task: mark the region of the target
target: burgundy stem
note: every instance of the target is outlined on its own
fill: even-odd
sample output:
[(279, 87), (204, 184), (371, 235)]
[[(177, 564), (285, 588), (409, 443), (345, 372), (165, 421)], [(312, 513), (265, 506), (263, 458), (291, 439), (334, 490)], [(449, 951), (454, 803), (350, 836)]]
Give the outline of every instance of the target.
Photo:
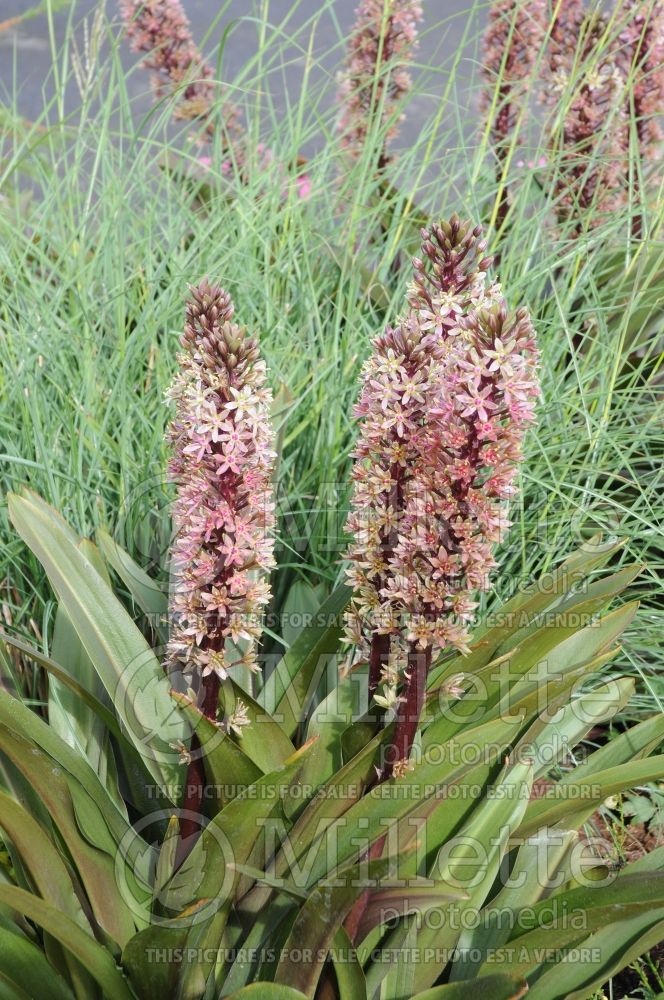
[[(201, 815), (206, 780), (203, 754), (199, 738), (194, 734), (191, 741), (190, 751), (192, 758), (187, 769), (183, 810), (184, 814), (180, 823), (180, 841), (177, 854), (177, 864), (179, 865), (189, 853), (201, 831), (201, 825), (192, 814)], [(203, 697), (201, 711), (208, 719), (216, 720), (220, 686), (219, 677), (214, 673), (202, 679)]]
[(371, 644), (368, 686), (368, 697), (370, 703), (380, 683), (381, 671), (387, 660), (390, 647), (390, 636), (387, 634), (373, 634)]
[[(404, 699), (399, 710), (393, 742), (387, 750), (385, 763), (377, 782), (382, 782), (391, 776), (397, 762), (408, 759), (415, 737), (424, 703), (426, 680), (430, 666), (432, 653), (431, 646), (422, 651), (411, 644), (408, 660), (407, 678), (403, 694)], [(366, 889), (355, 903), (344, 923), (344, 927), (351, 941), (355, 944), (361, 922), (369, 900), (370, 890)], [(381, 857), (387, 834), (371, 845), (366, 856), (369, 861)], [(374, 636), (374, 641), (381, 637)]]
[(424, 702), (426, 679), (431, 663), (431, 646), (424, 650), (411, 645), (408, 657), (407, 679), (402, 694), (404, 700), (401, 704), (397, 716), (395, 734), (391, 746), (387, 749), (384, 770), (384, 777), (391, 776), (397, 763), (408, 759), (415, 738)]

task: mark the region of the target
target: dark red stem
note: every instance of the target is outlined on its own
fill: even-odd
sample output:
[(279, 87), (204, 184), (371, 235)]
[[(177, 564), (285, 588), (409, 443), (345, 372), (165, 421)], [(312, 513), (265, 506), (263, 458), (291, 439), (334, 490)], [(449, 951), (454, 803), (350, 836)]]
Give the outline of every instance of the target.
[[(195, 818), (202, 816), (202, 805), (206, 782), (204, 762), (201, 745), (195, 733), (191, 739), (190, 751), (192, 758), (187, 769), (184, 800), (183, 801), (183, 814), (180, 824), (180, 839), (177, 863), (180, 864), (189, 853), (202, 829), (201, 822)], [(212, 721), (216, 720), (220, 686), (220, 681), (216, 674), (212, 674), (202, 679), (203, 700), (200, 707), (203, 714)]]

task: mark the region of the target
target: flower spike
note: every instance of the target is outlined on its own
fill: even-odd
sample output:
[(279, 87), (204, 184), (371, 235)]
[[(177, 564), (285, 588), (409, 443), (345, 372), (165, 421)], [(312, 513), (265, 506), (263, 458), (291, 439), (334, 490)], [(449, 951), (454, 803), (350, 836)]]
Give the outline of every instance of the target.
[[(406, 68), (416, 44), (417, 25), (422, 18), (422, 7), (414, 0), (362, 0), (356, 11), (356, 20), (350, 37), (348, 57), (340, 91), (341, 113), (339, 123), (342, 144), (352, 159), (359, 157), (378, 116), (386, 130), (385, 145), (396, 134), (398, 125), (397, 113), (399, 105), (411, 87), (411, 80)], [(384, 145), (377, 164), (380, 170), (390, 161)]]
[[(211, 138), (216, 128), (212, 117), (215, 107), (215, 95), (218, 91), (212, 67), (207, 63), (193, 40), (188, 19), (179, 0), (120, 0), (120, 9), (132, 50), (146, 54), (142, 65), (153, 72), (153, 86), (157, 97), (163, 96), (167, 89), (178, 89), (176, 117), (185, 120), (203, 120), (206, 125), (204, 137)], [(230, 103), (225, 103), (222, 110), (223, 124), (222, 138), (239, 135), (241, 130), (236, 109)]]
[(408, 296), (408, 308), (397, 324), (378, 337), (362, 374), (362, 391), (355, 412), (361, 422), (353, 472), (354, 488), (347, 528), (352, 535), (349, 576), (355, 593), (347, 619), (347, 637), (370, 662), (370, 694), (382, 687), (379, 704), (408, 713), (409, 734), (397, 749), (401, 760), (410, 748), (421, 706), (422, 680), (414, 702), (410, 696), (422, 659), (427, 670), (433, 653), (454, 647), (464, 654), (468, 649), (468, 624), (474, 617), (476, 592), (489, 589), (494, 546), (509, 525), (504, 505), (516, 492), (515, 483), (525, 430), (533, 417), (538, 353), (527, 309), (509, 313), (499, 285), (486, 279), (490, 263), (480, 229), (455, 218), (423, 231), (422, 258), (414, 260), (414, 280)]
[(256, 670), (255, 643), (260, 634), (262, 610), (269, 600), (270, 590), (266, 577), (273, 565), (273, 542), (270, 534), (274, 524), (271, 478), (275, 454), (269, 416), (271, 396), (256, 339), (232, 322), (233, 306), (228, 292), (205, 281), (191, 290), (179, 362), (180, 370), (169, 391), (177, 406), (169, 437), (174, 450), (169, 472), (178, 489), (173, 515), (176, 535), (172, 550), (171, 636), (168, 653), (171, 666), (180, 668), (198, 690), (208, 678), (224, 679), (231, 663), (227, 649), (228, 643), (245, 645), (242, 663)]

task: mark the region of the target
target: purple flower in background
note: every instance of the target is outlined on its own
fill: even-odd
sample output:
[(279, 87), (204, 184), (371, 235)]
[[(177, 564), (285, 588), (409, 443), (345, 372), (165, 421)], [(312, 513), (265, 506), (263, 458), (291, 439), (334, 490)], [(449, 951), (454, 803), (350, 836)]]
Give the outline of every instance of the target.
[(344, 148), (353, 159), (359, 157), (369, 135), (375, 127), (384, 138), (378, 166), (382, 168), (389, 160), (385, 147), (398, 130), (398, 107), (411, 86), (411, 79), (406, 69), (416, 44), (418, 22), (422, 19), (422, 7), (414, 0), (362, 0), (356, 11), (356, 19), (348, 45), (348, 54), (339, 97), (342, 108), (338, 126)]
[(171, 90), (176, 92), (177, 104), (175, 114), (180, 119), (205, 121), (205, 135), (208, 139), (217, 131), (222, 132), (222, 138), (229, 146), (233, 137), (241, 132), (236, 109), (227, 102), (218, 110), (216, 101), (220, 93), (212, 68), (208, 65), (194, 42), (187, 17), (179, 0), (120, 0), (120, 8), (132, 50), (146, 54), (142, 64), (152, 71), (155, 93), (159, 98)]
[(488, 85), (482, 96), (482, 108), (485, 114), (491, 115), (491, 137), (494, 145), (501, 146), (515, 130), (519, 113), (524, 111), (527, 101), (525, 86), (541, 53), (548, 24), (547, 3), (543, 0), (500, 0), (489, 9), (489, 21), (483, 40), (483, 58), (482, 71)]

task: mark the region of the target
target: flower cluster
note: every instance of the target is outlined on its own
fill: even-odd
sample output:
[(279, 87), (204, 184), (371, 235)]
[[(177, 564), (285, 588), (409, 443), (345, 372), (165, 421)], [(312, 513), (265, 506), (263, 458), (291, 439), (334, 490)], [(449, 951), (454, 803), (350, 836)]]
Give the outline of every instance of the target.
[[(482, 96), (482, 110), (492, 114), (491, 137), (495, 146), (500, 147), (513, 132), (517, 123), (517, 108), (526, 106), (523, 97), (524, 85), (531, 73), (545, 38), (548, 18), (546, 0), (499, 0), (490, 8), (488, 25), (483, 40), (483, 73), (489, 86)], [(498, 86), (497, 101), (493, 100)]]
[(578, 235), (585, 225), (595, 225), (624, 202), (626, 173), (624, 158), (628, 128), (622, 100), (624, 85), (617, 63), (615, 47), (607, 43), (612, 29), (607, 16), (595, 10), (586, 12), (580, 0), (568, 0), (561, 5), (552, 29), (545, 97), (548, 102), (562, 109), (562, 122), (556, 116), (552, 124), (550, 142), (560, 153), (555, 181), (555, 196), (559, 221), (575, 220), (574, 234)]
[[(342, 110), (339, 121), (339, 128), (343, 145), (352, 158), (359, 157), (368, 135), (376, 125), (377, 116), (380, 116), (380, 129), (385, 135), (385, 145), (396, 134), (398, 106), (411, 87), (411, 79), (405, 68), (416, 44), (417, 26), (422, 17), (421, 5), (413, 0), (362, 0), (356, 11), (356, 20), (349, 43), (349, 52), (340, 92)], [(384, 146), (378, 167), (383, 167), (389, 161)]]
[[(212, 117), (215, 107), (215, 96), (218, 92), (212, 68), (207, 64), (194, 42), (187, 17), (179, 0), (121, 0), (120, 8), (132, 50), (145, 53), (144, 66), (153, 71), (153, 83), (157, 96), (162, 96), (167, 88), (178, 91), (176, 117), (186, 120), (203, 120), (206, 124), (206, 134), (209, 139), (216, 129)], [(237, 111), (227, 102), (222, 109), (224, 128), (222, 137), (240, 133)]]
[[(256, 339), (232, 322), (233, 307), (229, 294), (205, 281), (190, 291), (178, 373), (168, 394), (177, 404), (169, 438), (174, 449), (169, 471), (178, 488), (173, 514), (176, 535), (172, 550), (171, 638), (169, 645), (169, 662), (197, 681), (212, 675), (223, 680), (230, 666), (239, 661), (251, 669), (256, 669), (255, 642), (260, 634), (262, 612), (271, 595), (266, 576), (273, 564), (273, 544), (270, 534), (274, 521), (271, 481), (274, 455), (269, 415), (271, 396)], [(228, 650), (238, 646), (234, 661)]]
[[(618, 64), (626, 83), (628, 105), (633, 104), (640, 155), (651, 158), (655, 156), (662, 139), (662, 130), (658, 118), (664, 110), (664, 4), (659, 0), (626, 0), (622, 12), (626, 22), (619, 35)], [(632, 110), (628, 106), (627, 115)]]
[(355, 412), (362, 423), (354, 456), (352, 507), (347, 526), (352, 535), (349, 575), (355, 594), (347, 619), (347, 637), (365, 657), (378, 635), (388, 638), (380, 680), (384, 687), (378, 703), (393, 708), (399, 703), (398, 687), (406, 674), (409, 649), (442, 650), (449, 646), (468, 651), (468, 624), (474, 617), (474, 593), (488, 588), (494, 561), (491, 550), (509, 524), (504, 506), (514, 494), (523, 437), (538, 393), (536, 371), (538, 356), (533, 329), (526, 309), (509, 314), (498, 284), (486, 280), (490, 263), (480, 231), (455, 217), (422, 233), (423, 260), (414, 260), (415, 278), (408, 295), (408, 309), (397, 325), (375, 339), (373, 352), (363, 368), (361, 396)]

